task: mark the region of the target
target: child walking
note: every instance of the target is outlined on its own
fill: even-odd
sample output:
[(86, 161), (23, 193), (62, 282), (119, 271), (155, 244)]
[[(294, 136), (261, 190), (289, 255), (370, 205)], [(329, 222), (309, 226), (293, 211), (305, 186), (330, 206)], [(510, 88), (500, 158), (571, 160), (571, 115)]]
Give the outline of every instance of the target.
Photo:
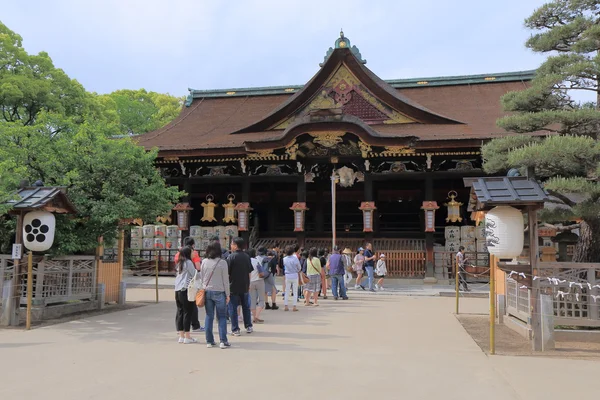
[(376, 290), (384, 290), (383, 286), (383, 282), (385, 277), (387, 274), (386, 262), (386, 258), (385, 254), (380, 254), (379, 259), (376, 264), (375, 273), (379, 279), (375, 285)]

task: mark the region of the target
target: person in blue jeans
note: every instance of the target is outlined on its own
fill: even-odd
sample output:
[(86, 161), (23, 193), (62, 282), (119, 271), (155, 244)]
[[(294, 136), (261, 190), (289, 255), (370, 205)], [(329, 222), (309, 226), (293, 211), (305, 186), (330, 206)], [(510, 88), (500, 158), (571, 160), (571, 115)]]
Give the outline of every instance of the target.
[[(335, 300), (339, 300), (340, 295), (344, 301), (348, 299), (346, 292), (345, 284), (344, 279), (345, 270), (343, 260), (338, 247), (334, 245), (333, 252), (328, 259), (327, 264), (327, 269), (329, 270), (329, 274), (332, 280), (332, 292)], [(339, 292), (337, 291), (339, 286)]]
[(374, 285), (374, 271), (375, 255), (373, 254), (372, 245), (371, 243), (367, 243), (365, 247), (364, 255), (365, 259), (364, 266), (368, 276), (368, 287), (371, 292), (375, 292)]
[(201, 265), (201, 283), (200, 287), (205, 289), (205, 309), (206, 313), (205, 324), (205, 335), (208, 348), (216, 346), (213, 333), (213, 324), (216, 312), (220, 342), (219, 346), (222, 350), (230, 347), (227, 337), (227, 305), (230, 299), (230, 293), (228, 267), (227, 262), (221, 258), (222, 252), (219, 242), (212, 242), (207, 248), (206, 255)]
[(250, 285), (250, 273), (254, 270), (249, 255), (243, 251), (245, 247), (245, 242), (243, 238), (239, 237), (232, 240), (231, 247), (232, 252), (227, 259), (230, 287), (230, 295), (229, 310), (232, 332), (233, 336), (241, 336), (238, 318), (238, 305), (242, 307), (243, 318), (246, 331), (250, 335), (253, 331), (253, 326), (250, 305), (249, 287)]

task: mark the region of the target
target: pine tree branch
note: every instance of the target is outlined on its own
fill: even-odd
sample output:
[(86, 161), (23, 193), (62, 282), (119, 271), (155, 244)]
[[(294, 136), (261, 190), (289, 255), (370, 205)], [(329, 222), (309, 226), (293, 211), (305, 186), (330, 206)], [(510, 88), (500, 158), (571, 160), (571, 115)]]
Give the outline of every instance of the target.
[(570, 207), (573, 207), (577, 204), (571, 200), (566, 196), (562, 194), (556, 192), (552, 190), (547, 190), (549, 194), (561, 200), (562, 202)]

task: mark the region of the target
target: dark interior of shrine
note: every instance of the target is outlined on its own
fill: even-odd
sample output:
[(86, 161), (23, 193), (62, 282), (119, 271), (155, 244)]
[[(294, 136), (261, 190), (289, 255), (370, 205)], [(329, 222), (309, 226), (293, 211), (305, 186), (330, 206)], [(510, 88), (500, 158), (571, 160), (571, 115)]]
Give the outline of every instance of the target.
[[(222, 204), (227, 202), (228, 194), (236, 195), (234, 202), (248, 201), (252, 207), (251, 226), (258, 225), (258, 236), (262, 238), (294, 237), (293, 213), (290, 209), (292, 203), (298, 201), (299, 192), (304, 186), (306, 203), (309, 210), (305, 213), (305, 230), (307, 237), (321, 238), (330, 237), (332, 229), (332, 200), (330, 179), (317, 179), (308, 183), (286, 180), (281, 176), (257, 182), (249, 182), (248, 199), (242, 199), (243, 185), (240, 181), (230, 182), (205, 182), (191, 185), (191, 205), (194, 209), (191, 214), (191, 225), (217, 225), (222, 223), (205, 223), (200, 221), (203, 214), (202, 202), (206, 202), (206, 196), (210, 194), (219, 206), (215, 211), (216, 218), (221, 222), (224, 212)], [(466, 205), (469, 193), (458, 175), (444, 177), (431, 173), (406, 173), (395, 175), (388, 175), (385, 180), (372, 180), (372, 199), (377, 207), (374, 220), (374, 237), (387, 238), (424, 238), (422, 202), (426, 200), (436, 200), (440, 208), (436, 213), (436, 241), (443, 239), (445, 222), (447, 214), (445, 204), (448, 200), (448, 192), (454, 189), (458, 194), (457, 200), (465, 203), (461, 209), (462, 218), (467, 218)], [(339, 238), (363, 238), (363, 214), (359, 207), (365, 199), (365, 182), (356, 182), (350, 187), (336, 186), (336, 231)], [(429, 178), (433, 187), (431, 199), (426, 198), (426, 185)]]

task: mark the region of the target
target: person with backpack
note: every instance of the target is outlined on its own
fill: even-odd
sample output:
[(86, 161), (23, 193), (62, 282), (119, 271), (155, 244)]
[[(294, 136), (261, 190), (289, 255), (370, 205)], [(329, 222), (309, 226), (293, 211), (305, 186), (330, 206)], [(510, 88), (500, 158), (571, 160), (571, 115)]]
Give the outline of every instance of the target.
[[(343, 300), (348, 300), (344, 280), (344, 276), (345, 272), (343, 260), (341, 255), (337, 246), (333, 247), (333, 253), (331, 254), (327, 263), (327, 268), (329, 269), (329, 273), (332, 280), (332, 291), (335, 301), (341, 296)], [(337, 291), (339, 286), (339, 292)]]
[(385, 276), (387, 275), (386, 258), (385, 254), (380, 254), (379, 259), (376, 265), (375, 272), (378, 278), (379, 278), (376, 284), (375, 285), (376, 290), (380, 290), (382, 291), (384, 290), (383, 283)]
[(267, 275), (267, 273), (257, 256), (256, 249), (250, 249), (248, 253), (251, 259), (253, 270), (250, 275), (250, 285), (249, 289), (250, 297), (250, 307), (253, 317), (253, 323), (264, 323), (264, 320), (260, 319), (260, 315), (265, 306), (265, 284), (264, 279)]

